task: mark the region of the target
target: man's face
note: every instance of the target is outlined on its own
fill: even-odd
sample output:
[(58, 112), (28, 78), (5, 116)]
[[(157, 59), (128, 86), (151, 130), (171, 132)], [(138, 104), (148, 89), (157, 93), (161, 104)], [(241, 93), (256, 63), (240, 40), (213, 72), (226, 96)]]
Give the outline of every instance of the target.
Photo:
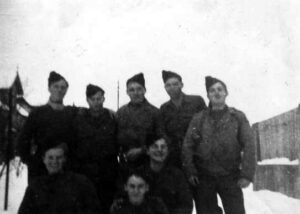
[(147, 184), (143, 178), (133, 175), (129, 177), (127, 182), (125, 186), (125, 191), (127, 192), (129, 200), (131, 204), (138, 205), (142, 203), (144, 201), (145, 195), (148, 192), (149, 188), (148, 184)]
[(151, 161), (159, 162), (162, 163), (167, 159), (168, 153), (168, 146), (165, 140), (163, 138), (156, 141), (150, 146), (149, 147), (147, 153), (150, 157)]
[(49, 93), (50, 91), (50, 100), (53, 102), (62, 102), (65, 95), (67, 91), (68, 87), (67, 83), (63, 80), (59, 80), (59, 81), (52, 83), (48, 88)]
[(55, 174), (63, 171), (63, 167), (66, 160), (64, 152), (65, 151), (61, 148), (53, 148), (48, 150), (47, 150), (43, 158), (43, 161), (47, 170), (49, 174)]
[(89, 97), (87, 97), (87, 101), (90, 109), (93, 111), (99, 111), (102, 107), (105, 99), (101, 91), (98, 91), (97, 93)]
[(227, 96), (227, 92), (224, 86), (219, 82), (217, 82), (209, 88), (207, 96), (212, 105), (221, 105), (225, 104), (225, 101)]
[(144, 87), (138, 83), (134, 82), (132, 82), (128, 84), (127, 89), (127, 93), (130, 98), (131, 102), (134, 103), (140, 103), (144, 101), (145, 97), (145, 93), (146, 91)]
[(174, 78), (169, 78), (165, 83), (165, 89), (170, 97), (170, 98), (174, 98), (179, 97), (179, 96), (182, 92), (183, 84), (178, 78), (172, 77)]

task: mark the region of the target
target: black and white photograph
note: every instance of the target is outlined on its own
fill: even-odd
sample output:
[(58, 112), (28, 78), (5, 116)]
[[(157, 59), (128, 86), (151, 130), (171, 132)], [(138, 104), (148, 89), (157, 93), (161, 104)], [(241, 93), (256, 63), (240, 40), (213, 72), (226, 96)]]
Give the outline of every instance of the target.
[(191, 214), (300, 214), (300, 0), (74, 0), (0, 0), (0, 213), (11, 214)]

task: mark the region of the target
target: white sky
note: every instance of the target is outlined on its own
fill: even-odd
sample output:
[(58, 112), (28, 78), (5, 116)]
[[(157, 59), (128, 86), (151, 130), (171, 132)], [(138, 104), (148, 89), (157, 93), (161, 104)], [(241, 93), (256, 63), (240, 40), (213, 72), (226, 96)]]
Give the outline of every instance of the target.
[(48, 100), (47, 79), (50, 71), (55, 70), (65, 76), (71, 85), (65, 100), (66, 104), (85, 105), (85, 88), (88, 83), (99, 84), (106, 92), (106, 106), (116, 110), (117, 100), (117, 81), (120, 80), (120, 105), (125, 104), (128, 100), (125, 90), (125, 83), (128, 78), (139, 72), (143, 72), (146, 79), (147, 99), (158, 107), (168, 99), (164, 90), (161, 75), (162, 68), (172, 70), (182, 75), (185, 86), (184, 91), (188, 94), (201, 94), (207, 103), (204, 78), (207, 74), (220, 78), (227, 84), (229, 91), (228, 104), (245, 112), (252, 123), (268, 118), (294, 108), (300, 103), (300, 75), (299, 71), (300, 63), (300, 1), (295, 0), (161, 0), (6, 0), (0, 0), (0, 78), (7, 79), (15, 72), (18, 64), (21, 79), (25, 85), (25, 94), (29, 102), (35, 105), (44, 103)]

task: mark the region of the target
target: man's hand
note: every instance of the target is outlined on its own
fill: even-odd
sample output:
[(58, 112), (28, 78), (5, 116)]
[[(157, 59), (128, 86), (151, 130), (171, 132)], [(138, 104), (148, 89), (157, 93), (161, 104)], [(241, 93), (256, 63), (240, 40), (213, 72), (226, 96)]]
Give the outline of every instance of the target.
[(196, 186), (199, 184), (199, 180), (197, 176), (193, 175), (188, 178), (190, 179), (188, 179), (191, 185)]
[(121, 198), (117, 199), (115, 199), (112, 204), (110, 208), (110, 212), (112, 212), (117, 210), (123, 205), (121, 204), (125, 201)]
[(249, 186), (251, 182), (247, 179), (243, 178), (240, 178), (237, 183), (240, 188), (245, 188)]
[(141, 155), (143, 151), (143, 149), (141, 148), (133, 148), (129, 150), (126, 154), (126, 156), (128, 160), (133, 161), (139, 157), (139, 155)]

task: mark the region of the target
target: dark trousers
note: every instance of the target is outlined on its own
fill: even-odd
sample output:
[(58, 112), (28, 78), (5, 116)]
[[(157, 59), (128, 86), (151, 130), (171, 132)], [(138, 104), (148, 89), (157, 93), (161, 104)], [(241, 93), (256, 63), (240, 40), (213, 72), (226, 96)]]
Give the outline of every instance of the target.
[(197, 214), (219, 214), (223, 213), (220, 207), (218, 207), (217, 198), (217, 194), (219, 194), (224, 208), (225, 214), (245, 214), (244, 202), (242, 190), (237, 184), (238, 177), (234, 175), (223, 176), (213, 177), (215, 176), (200, 175), (199, 178), (199, 184), (197, 187), (193, 187), (193, 190)]

